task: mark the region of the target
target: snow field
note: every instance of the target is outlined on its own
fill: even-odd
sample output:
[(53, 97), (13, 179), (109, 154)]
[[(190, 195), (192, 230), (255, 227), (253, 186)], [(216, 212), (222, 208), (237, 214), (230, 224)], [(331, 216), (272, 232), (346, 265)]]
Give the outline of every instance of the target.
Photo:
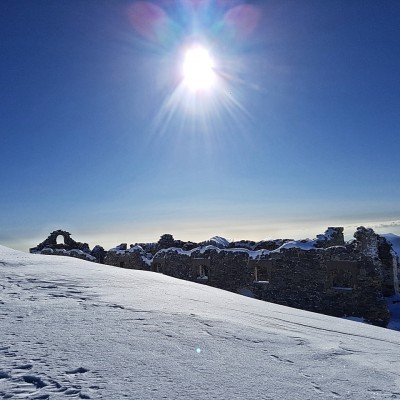
[(394, 331), (263, 302), (210, 287), (180, 280), (151, 272), (127, 270), (60, 256), (31, 255), (0, 247), (0, 397), (16, 399), (161, 399), (385, 399), (400, 398), (400, 333)]

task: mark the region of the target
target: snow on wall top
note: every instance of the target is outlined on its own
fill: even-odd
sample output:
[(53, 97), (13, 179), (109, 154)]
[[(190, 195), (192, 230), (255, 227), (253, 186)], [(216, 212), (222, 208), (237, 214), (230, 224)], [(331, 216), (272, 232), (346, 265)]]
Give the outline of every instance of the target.
[(88, 260), (92, 261), (96, 261), (96, 258), (87, 253), (83, 252), (82, 250), (76, 249), (69, 250), (61, 249), (54, 249), (47, 247), (46, 247), (41, 250), (41, 254), (47, 253), (45, 252), (52, 254), (70, 256), (78, 255), (84, 257)]
[(219, 248), (225, 248), (229, 245), (229, 241), (226, 239), (222, 237), (218, 236), (215, 236), (206, 241), (199, 243), (200, 247), (210, 245), (212, 245)]
[[(272, 252), (278, 253), (285, 249), (297, 248), (302, 250), (306, 250), (307, 251), (317, 249), (315, 246), (317, 242), (316, 238), (313, 240), (307, 239), (305, 240), (291, 241), (284, 244), (277, 249)], [(320, 236), (324, 236), (322, 235), (317, 235)]]
[(279, 253), (284, 250), (288, 249), (295, 248), (308, 251), (311, 250), (325, 250), (320, 248), (315, 247), (317, 240), (301, 240), (295, 241), (287, 242), (277, 249), (272, 251), (266, 250), (264, 249), (255, 251), (244, 248), (233, 248), (229, 249), (225, 248), (222, 249), (218, 247), (211, 245), (200, 247), (187, 251), (180, 248), (175, 248), (162, 249), (156, 253), (154, 257), (162, 255), (164, 253), (168, 253), (172, 252), (190, 257), (194, 252), (198, 252), (203, 255), (207, 251), (215, 251), (218, 253), (222, 252), (241, 253), (247, 253), (250, 259), (256, 259), (263, 255), (267, 255), (271, 253)]
[(253, 251), (243, 248), (234, 248), (230, 249), (224, 248), (222, 249), (218, 247), (211, 245), (206, 245), (208, 246), (198, 247), (187, 251), (180, 248), (175, 248), (162, 249), (158, 251), (154, 257), (160, 256), (164, 253), (168, 253), (172, 252), (190, 257), (194, 252), (198, 252), (203, 255), (207, 251), (216, 251), (218, 254), (222, 251), (226, 252), (237, 253), (236, 252), (249, 254), (250, 258), (256, 258), (261, 255), (271, 253), (267, 250), (263, 250)]
[(315, 237), (317, 238), (315, 239), (324, 241), (331, 240), (337, 233), (336, 229), (329, 227), (325, 232), (324, 234), (320, 234)]
[[(166, 253), (174, 253), (190, 257), (195, 252), (203, 254), (207, 251), (214, 251), (219, 252), (223, 251), (228, 252), (232, 252), (247, 253), (250, 259), (256, 259), (271, 253), (279, 253), (286, 250), (293, 249), (297, 249), (305, 251), (309, 251), (313, 250), (318, 251), (322, 251), (330, 247), (337, 247), (337, 244), (329, 246), (330, 242), (336, 238), (334, 237), (344, 229), (340, 228), (329, 227), (324, 234), (317, 235), (315, 239), (294, 240), (283, 243), (281, 246), (274, 250), (265, 250), (267, 249), (254, 250), (244, 247), (226, 248), (231, 243), (226, 239), (219, 236), (215, 236), (210, 239), (199, 244), (196, 248), (189, 250), (184, 250), (179, 247), (170, 247), (159, 250), (153, 257), (148, 253), (139, 244), (127, 249), (125, 243), (108, 250), (118, 254), (126, 254), (129, 252), (139, 252), (143, 253), (142, 259), (148, 264), (156, 257), (164, 257)], [(326, 244), (327, 245), (321, 247), (321, 243)]]
[(148, 253), (146, 253), (142, 247), (143, 246), (137, 245), (137, 244), (133, 246), (133, 245), (128, 249), (126, 249), (126, 244), (122, 244), (118, 246), (116, 246), (116, 247), (109, 250), (109, 251), (119, 255), (123, 255), (131, 253), (139, 253), (141, 258), (143, 262), (149, 266), (150, 266), (152, 262), (152, 258), (151, 257), (150, 258)]

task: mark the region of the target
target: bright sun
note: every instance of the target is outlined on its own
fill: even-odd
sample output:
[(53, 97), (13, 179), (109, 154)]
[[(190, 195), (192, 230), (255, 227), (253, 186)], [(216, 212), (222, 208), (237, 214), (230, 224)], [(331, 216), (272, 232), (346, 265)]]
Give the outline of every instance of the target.
[(190, 48), (186, 51), (183, 66), (183, 76), (185, 85), (191, 90), (195, 92), (210, 89), (213, 85), (216, 79), (216, 75), (214, 71), (215, 65), (207, 49), (197, 45)]

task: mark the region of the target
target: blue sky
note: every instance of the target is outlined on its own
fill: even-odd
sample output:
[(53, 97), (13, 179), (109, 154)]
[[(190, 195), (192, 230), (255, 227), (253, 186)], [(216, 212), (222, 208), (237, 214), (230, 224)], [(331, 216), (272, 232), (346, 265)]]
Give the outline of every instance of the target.
[[(396, 1), (311, 1), (166, 0), (162, 1), (5, 1), (0, 1), (0, 185), (0, 243), (22, 250), (32, 247), (57, 228), (69, 230), (75, 240), (111, 247), (121, 242), (156, 241), (162, 233), (172, 233), (177, 239), (198, 241), (218, 234), (234, 240), (314, 236), (329, 225), (345, 226), (351, 233), (361, 223), (383, 231), (400, 234), (400, 73), (400, 3)], [(189, 93), (182, 85), (181, 69), (184, 50), (193, 41), (205, 45), (216, 62), (218, 83), (207, 95)]]

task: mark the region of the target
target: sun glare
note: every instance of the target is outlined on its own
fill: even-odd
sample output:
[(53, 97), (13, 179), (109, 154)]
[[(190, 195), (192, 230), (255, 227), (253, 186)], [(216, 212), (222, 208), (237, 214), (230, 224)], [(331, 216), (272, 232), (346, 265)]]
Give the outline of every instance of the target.
[(213, 85), (215, 83), (216, 75), (214, 70), (215, 66), (214, 62), (209, 53), (208, 50), (200, 46), (194, 46), (187, 50), (184, 58), (183, 69), (183, 77), (185, 85), (191, 90), (195, 92), (210, 89)]
[[(235, 74), (228, 71), (226, 67), (230, 62), (223, 53), (218, 53), (218, 59), (216, 59), (208, 46), (192, 42), (191, 46), (183, 44), (179, 51), (180, 57), (175, 61), (179, 64), (170, 63), (174, 66), (178, 66), (174, 73), (174, 77), (179, 79), (167, 80), (171, 85), (171, 91), (164, 98), (157, 116), (154, 120), (154, 132), (160, 135), (167, 131), (170, 126), (179, 124), (179, 129), (183, 132), (190, 130), (199, 134), (204, 138), (208, 133), (220, 131), (221, 125), (226, 126), (228, 122), (237, 128), (243, 125), (249, 114), (236, 96), (239, 91), (240, 80), (235, 78)], [(218, 47), (214, 44), (213, 49), (216, 54)], [(171, 56), (176, 56), (175, 51)]]

